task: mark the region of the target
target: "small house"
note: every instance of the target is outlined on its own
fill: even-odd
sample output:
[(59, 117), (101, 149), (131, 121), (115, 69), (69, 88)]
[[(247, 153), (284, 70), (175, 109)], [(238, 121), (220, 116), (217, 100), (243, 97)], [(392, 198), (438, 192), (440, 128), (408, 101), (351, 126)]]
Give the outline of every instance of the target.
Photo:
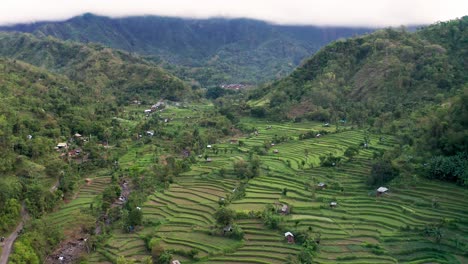
[(56, 147), (59, 149), (63, 149), (68, 147), (67, 143), (63, 142), (62, 143), (58, 143)]
[(275, 146), (275, 143), (271, 143), (271, 146)]
[(147, 135), (152, 137), (153, 135), (154, 137), (154, 131), (146, 131), (146, 133)]
[(207, 145), (207, 148), (212, 148), (212, 146), (211, 145)]
[(276, 154), (280, 153), (279, 152), (279, 150), (278, 149), (274, 149), (273, 153), (274, 152)]
[(232, 230), (232, 226), (230, 225), (228, 225), (223, 228), (223, 233), (226, 234), (227, 232), (231, 232)]
[(316, 133), (316, 136), (314, 137), (319, 138), (322, 136), (319, 132), (317, 135)]
[(330, 206), (331, 208), (335, 208), (337, 206), (337, 202), (330, 202)]
[(287, 232), (284, 234), (286, 239), (287, 239), (288, 243), (294, 243), (294, 236), (291, 232)]
[(29, 140), (31, 140), (33, 136), (32, 135), (28, 135), (27, 138)]
[(288, 205), (284, 204), (281, 209), (281, 213), (284, 214), (288, 214), (289, 213), (289, 209)]
[(326, 127), (330, 127), (330, 124), (328, 123), (326, 123), (322, 126)]
[(206, 161), (207, 162), (212, 162), (212, 159), (211, 158), (207, 158)]
[(152, 110), (150, 109), (145, 109), (144, 112), (146, 114), (148, 114), (152, 112)]
[(83, 136), (81, 134), (77, 133), (75, 133), (74, 136), (76, 138), (80, 138)]
[(377, 195), (381, 195), (387, 192), (389, 189), (385, 187), (379, 187), (377, 190)]
[(319, 183), (318, 183), (317, 187), (320, 189), (325, 189), (327, 185), (325, 183), (321, 182)]
[(182, 263), (178, 260), (175, 260), (171, 261), (171, 264), (180, 264)]

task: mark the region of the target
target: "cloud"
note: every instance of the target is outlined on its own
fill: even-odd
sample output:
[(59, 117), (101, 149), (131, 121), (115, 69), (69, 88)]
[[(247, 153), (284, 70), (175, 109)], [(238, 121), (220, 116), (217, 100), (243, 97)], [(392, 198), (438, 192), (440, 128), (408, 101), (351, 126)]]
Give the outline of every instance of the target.
[(338, 25), (347, 26), (394, 26), (414, 24), (425, 24), (452, 19), (466, 15), (468, 8), (468, 1), (461, 0), (357, 0), (228, 0), (91, 0), (2, 0), (0, 11), (0, 24), (26, 23), (46, 20), (50, 21), (67, 19), (87, 12), (114, 17), (145, 15), (176, 16), (180, 17), (199, 18), (219, 17), (236, 18), (241, 17), (258, 19), (280, 24)]

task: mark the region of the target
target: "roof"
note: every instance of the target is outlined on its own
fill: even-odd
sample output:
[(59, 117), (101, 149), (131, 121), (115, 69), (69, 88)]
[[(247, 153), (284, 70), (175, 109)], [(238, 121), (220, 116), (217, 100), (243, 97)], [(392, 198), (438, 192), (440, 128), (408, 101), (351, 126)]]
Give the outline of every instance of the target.
[(67, 145), (67, 143), (63, 142), (59, 143), (58, 142), (57, 147), (66, 147)]
[(291, 236), (294, 237), (294, 236), (291, 232), (287, 232), (283, 235), (285, 235), (285, 237)]
[(377, 192), (382, 192), (380, 193), (387, 192), (389, 189), (385, 187), (384, 187), (379, 187), (377, 190)]
[(287, 205), (283, 205), (281, 211), (287, 211), (288, 210), (288, 206)]
[(182, 263), (178, 260), (174, 260), (170, 263), (173, 264), (180, 264)]
[(81, 137), (82, 135), (78, 133), (75, 133), (74, 136), (77, 137)]
[(211, 145), (207, 145), (207, 148), (211, 148), (212, 146)]
[(317, 185), (320, 187), (326, 186), (326, 184), (322, 182), (321, 182)]
[(335, 206), (337, 205), (337, 202), (331, 202), (330, 205)]

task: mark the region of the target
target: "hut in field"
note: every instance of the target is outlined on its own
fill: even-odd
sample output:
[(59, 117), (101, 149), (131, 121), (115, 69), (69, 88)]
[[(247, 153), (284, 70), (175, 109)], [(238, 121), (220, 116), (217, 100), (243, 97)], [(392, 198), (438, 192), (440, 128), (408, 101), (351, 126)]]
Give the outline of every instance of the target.
[(60, 142), (62, 143), (58, 143), (56, 146), (57, 149), (64, 149), (68, 147), (68, 144), (64, 142)]
[(385, 187), (379, 187), (377, 190), (377, 195), (379, 196), (383, 194), (388, 192), (389, 189)]
[(273, 153), (274, 152), (276, 154), (280, 153), (279, 152), (279, 150), (278, 149), (274, 149)]
[(330, 206), (331, 208), (335, 208), (337, 206), (337, 202), (330, 202)]
[(292, 243), (290, 244), (294, 243), (294, 236), (291, 232), (287, 232), (284, 234), (286, 239), (287, 239), (288, 243)]
[(327, 185), (325, 183), (321, 182), (319, 184), (318, 182), (317, 188), (320, 189), (325, 189)]
[(230, 232), (232, 231), (232, 226), (230, 225), (228, 225), (224, 227), (223, 230), (223, 234), (227, 234), (225, 233)]
[(289, 209), (288, 205), (284, 204), (285, 205), (282, 205), (281, 211), (280, 209), (281, 214), (285, 214), (283, 215), (289, 214)]
[(180, 264), (182, 263), (178, 260), (175, 260), (171, 261), (171, 264)]

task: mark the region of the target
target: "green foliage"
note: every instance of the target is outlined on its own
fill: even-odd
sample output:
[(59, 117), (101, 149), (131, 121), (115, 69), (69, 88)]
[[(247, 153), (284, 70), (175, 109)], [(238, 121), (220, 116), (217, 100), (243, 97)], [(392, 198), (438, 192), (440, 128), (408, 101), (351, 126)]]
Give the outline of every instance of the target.
[(214, 217), (215, 218), (217, 223), (223, 226), (227, 226), (233, 223), (234, 218), (235, 220), (236, 214), (234, 210), (224, 207), (221, 207), (215, 212)]
[(330, 153), (329, 154), (322, 156), (319, 157), (320, 161), (320, 165), (326, 167), (333, 167), (338, 166), (342, 158), (342, 157), (335, 156)]
[(243, 159), (240, 159), (236, 161), (234, 161), (233, 166), (234, 172), (237, 176), (239, 179), (252, 178), (260, 175), (260, 168), (261, 162), (260, 158), (256, 155), (252, 155), (249, 161), (248, 162)]
[[(466, 33), (467, 16), (459, 20), (426, 28), (416, 33), (409, 33), (403, 30), (389, 29), (381, 30), (365, 36), (335, 42), (322, 49), (289, 76), (253, 93), (250, 98), (269, 101), (267, 112), (271, 118), (286, 118), (305, 117), (312, 120), (323, 121), (346, 118), (347, 120), (361, 125), (375, 123), (373, 117), (379, 117), (378, 126), (383, 126), (395, 119), (402, 117), (408, 112), (434, 102), (437, 94), (442, 94), (444, 98), (466, 82), (466, 65), (460, 60), (466, 53), (466, 42), (461, 41)], [(457, 37), (448, 36), (451, 29), (457, 32)], [(445, 33), (439, 35), (438, 31)]]
[(368, 178), (367, 184), (374, 187), (376, 186), (380, 186), (384, 185), (393, 179), (398, 176), (399, 172), (392, 164), (390, 160), (385, 159), (381, 159), (376, 161), (372, 164), (371, 172)]
[(453, 181), (458, 183), (462, 185), (468, 185), (468, 154), (463, 152), (458, 154), (454, 156), (436, 156), (431, 159), (427, 165), (427, 177), (432, 178), (449, 181)]
[[(259, 83), (279, 77), (285, 76), (307, 56), (332, 40), (372, 31), (371, 29), (349, 28), (321, 28), (305, 26), (289, 26), (273, 25), (265, 22), (246, 19), (215, 19), (199, 20), (150, 16), (115, 19), (86, 14), (63, 22), (51, 22), (32, 27), (32, 33), (37, 36), (52, 36), (65, 40), (100, 43), (106, 46), (146, 55), (148, 59), (161, 64), (169, 70), (191, 82), (193, 87), (204, 86), (216, 86), (222, 84), (245, 82), (252, 83)], [(23, 31), (27, 27), (7, 28), (7, 30)], [(65, 64), (68, 57), (66, 52), (60, 62)]]
[(262, 218), (264, 225), (271, 229), (279, 229), (281, 223), (283, 219), (282, 218), (276, 211), (274, 207), (271, 205), (268, 206), (267, 205), (262, 214)]
[[(63, 238), (63, 234), (61, 229), (55, 225), (53, 225), (44, 220), (34, 220), (32, 223), (24, 227), (26, 231), (19, 237), (14, 246), (15, 248), (14, 252), (11, 256), (13, 263), (43, 263), (47, 255), (53, 252), (54, 249)], [(19, 245), (19, 248), (16, 246)]]
[(118, 264), (132, 264), (136, 261), (130, 259), (126, 259), (124, 256), (120, 256), (117, 258), (115, 263)]
[[(114, 51), (99, 45), (86, 45), (69, 42), (65, 42), (49, 37), (38, 38), (28, 34), (12, 33), (1, 33), (0, 38), (0, 54), (11, 58), (20, 59), (37, 66), (62, 74), (70, 79), (89, 87), (87, 93), (101, 97), (102, 95), (116, 97), (119, 102), (128, 102), (137, 96), (152, 98), (166, 98), (172, 100), (177, 100), (189, 94), (189, 88), (180, 80), (151, 63), (127, 53), (120, 51)], [(62, 112), (67, 110), (66, 104), (61, 104), (58, 97), (57, 109)], [(103, 107), (108, 102), (103, 102)]]
[(354, 157), (358, 154), (359, 154), (359, 149), (355, 146), (352, 146), (348, 147), (344, 153), (344, 157), (345, 155), (349, 160), (353, 160)]
[(14, 226), (19, 218), (20, 217), (21, 207), (20, 203), (15, 199), (13, 198), (9, 198), (2, 206), (3, 210), (1, 211), (0, 212), (0, 232), (3, 233), (7, 232), (10, 228)]
[(13, 253), (10, 255), (9, 262), (15, 264), (37, 264), (41, 263), (39, 258), (30, 244), (26, 244), (20, 241), (15, 243), (15, 247)]

